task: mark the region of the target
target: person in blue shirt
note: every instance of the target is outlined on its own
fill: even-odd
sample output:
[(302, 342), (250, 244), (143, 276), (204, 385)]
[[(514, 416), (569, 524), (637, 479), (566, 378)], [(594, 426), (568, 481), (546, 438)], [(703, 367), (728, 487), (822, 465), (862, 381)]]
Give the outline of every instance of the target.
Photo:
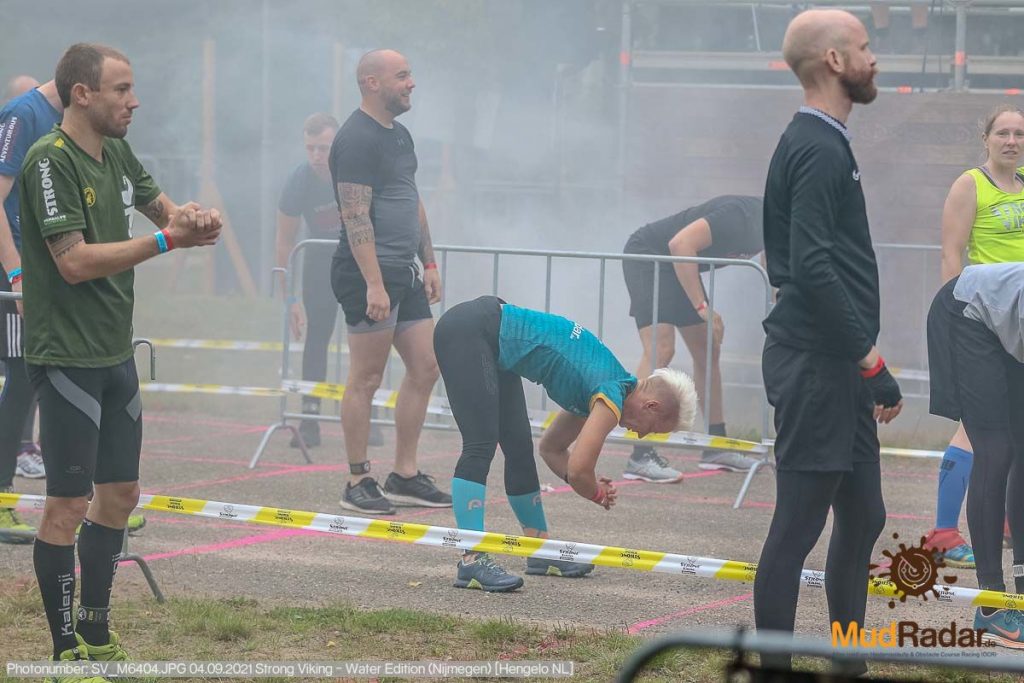
[[(9, 100), (0, 110), (0, 196), (4, 210), (0, 215), (0, 291), (21, 291), (20, 218), (17, 178), (25, 155), (31, 145), (61, 121), (63, 110), (55, 84), (53, 80)], [(26, 373), (23, 355), (21, 304), (3, 300), (0, 304), (0, 352), (6, 366), (6, 376), (3, 391), (0, 395), (0, 491), (10, 491), (15, 473), (30, 478), (42, 478), (46, 474), (40, 455), (31, 438), (31, 419), (34, 415), (35, 397)], [(24, 543), (31, 542), (34, 529), (20, 521), (13, 510), (0, 510), (0, 542)], [(27, 443), (23, 444), (26, 424), (29, 423)]]
[[(595, 466), (607, 436), (618, 425), (634, 431), (640, 436), (690, 429), (696, 410), (696, 389), (686, 374), (663, 367), (641, 381), (625, 370), (611, 351), (594, 335), (579, 324), (558, 315), (517, 307), (491, 295), (455, 305), (439, 319), (434, 334), (435, 353), (447, 392), (450, 407), (464, 441), (454, 475), (451, 498), (458, 528), (483, 531), (486, 479), (498, 445), (503, 451), (505, 492), (526, 536), (548, 538), (522, 378), (541, 385), (562, 410), (545, 430), (538, 449), (547, 466), (583, 497), (609, 510), (615, 503), (617, 492), (610, 479), (595, 475)], [(497, 592), (512, 591), (522, 586), (523, 579), (505, 570), (485, 553), (466, 552), (459, 563), (455, 586)], [(533, 558), (527, 558), (527, 574), (580, 578), (594, 569), (591, 564)]]

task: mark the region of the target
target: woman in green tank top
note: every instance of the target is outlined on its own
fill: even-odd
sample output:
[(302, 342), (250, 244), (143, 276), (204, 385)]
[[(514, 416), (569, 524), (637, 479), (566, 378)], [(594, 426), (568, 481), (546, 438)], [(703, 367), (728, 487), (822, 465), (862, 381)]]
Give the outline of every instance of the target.
[[(982, 140), (986, 149), (986, 161), (980, 166), (966, 171), (955, 180), (945, 201), (942, 219), (942, 278), (943, 284), (959, 275), (966, 265), (1024, 261), (1024, 171), (1020, 167), (1024, 146), (1024, 112), (1012, 105), (1003, 105), (995, 109), (984, 122)], [(936, 527), (927, 537), (926, 546), (943, 553), (946, 565), (952, 567), (975, 568), (974, 552), (958, 531), (958, 522), (973, 462), (973, 448), (961, 423), (944, 455), (939, 478)]]

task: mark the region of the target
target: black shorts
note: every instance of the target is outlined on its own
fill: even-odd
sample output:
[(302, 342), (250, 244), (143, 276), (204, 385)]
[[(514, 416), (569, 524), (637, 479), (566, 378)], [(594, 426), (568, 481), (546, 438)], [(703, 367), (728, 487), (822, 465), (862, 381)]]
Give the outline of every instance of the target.
[(78, 368), (28, 365), (28, 374), (38, 395), (40, 418), (40, 442), (47, 474), (46, 491), (50, 497), (77, 497), (89, 495), (94, 484), (138, 481), (142, 437), (141, 398), (134, 357), (118, 365), (104, 368)]
[[(624, 260), (622, 264), (624, 277), (630, 299), (630, 316), (634, 318), (638, 329), (652, 326), (653, 320), (654, 268), (658, 265), (659, 273), (658, 324), (670, 324), (676, 327), (685, 327), (704, 324), (705, 322), (696, 311), (682, 287), (671, 263), (660, 263)], [(655, 255), (634, 234), (627, 242), (623, 252), (629, 254)]]
[[(12, 300), (2, 299), (0, 303), (0, 334), (2, 334), (2, 342), (0, 342), (0, 359), (18, 358), (23, 357), (24, 352), (23, 331), (23, 318), (18, 314), (16, 303)], [(5, 273), (0, 267), (0, 291), (7, 292), (13, 291)]]
[(354, 259), (334, 256), (331, 269), (331, 283), (336, 299), (342, 308), (350, 334), (388, 329), (406, 323), (433, 318), (422, 281), (415, 266), (411, 264), (398, 266), (380, 265), (385, 288), (390, 299), (391, 315), (383, 321), (372, 321), (366, 315), (366, 283)]
[(839, 357), (802, 350), (780, 344), (768, 337), (763, 352), (762, 370), (768, 401), (775, 409), (774, 421), (777, 435), (774, 450), (778, 470), (797, 471), (851, 471), (854, 463), (879, 462), (879, 446), (872, 399), (856, 363)]
[(1005, 351), (997, 336), (984, 325), (963, 315), (966, 304), (955, 299), (952, 293), (956, 283), (956, 278), (942, 288), (936, 296), (929, 311), (927, 322), (930, 384), (930, 412), (954, 420), (962, 420), (980, 428), (1006, 429), (1021, 420), (1020, 410), (1024, 405), (1024, 365)]

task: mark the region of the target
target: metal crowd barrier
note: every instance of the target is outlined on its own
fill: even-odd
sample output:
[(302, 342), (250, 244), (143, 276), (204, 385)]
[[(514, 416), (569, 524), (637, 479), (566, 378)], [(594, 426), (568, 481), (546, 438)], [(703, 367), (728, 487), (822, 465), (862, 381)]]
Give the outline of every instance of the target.
[[(612, 261), (638, 261), (658, 264), (682, 262), (708, 265), (708, 320), (713, 319), (715, 309), (716, 275), (718, 269), (729, 265), (752, 269), (759, 274), (764, 290), (764, 314), (768, 313), (772, 304), (771, 288), (766, 271), (759, 263), (751, 260), (691, 257), (655, 256), (633, 254), (461, 246), (435, 245), (434, 249), (439, 255), (441, 282), (447, 282), (449, 263), (453, 254), (488, 255), (492, 257), (491, 294), (498, 295), (502, 257), (531, 257), (544, 259), (545, 273), (543, 311), (551, 312), (553, 263), (557, 259), (596, 261), (599, 267), (597, 282), (597, 337), (604, 339), (607, 262)], [(289, 255), (288, 268), (284, 269), (285, 283), (284, 311), (282, 317), (282, 346), (281, 377), (284, 384), (291, 380), (289, 312), (290, 302), (296, 299), (298, 257), (308, 248), (336, 248), (337, 240), (307, 239), (296, 244)], [(249, 464), (254, 469), (274, 433), (282, 428), (292, 433), (306, 462), (313, 462), (293, 421), (310, 420), (340, 422), (340, 416), (303, 414), (289, 411), (287, 395), (281, 395), (278, 421), (268, 426)], [(744, 480), (733, 507), (740, 506), (756, 473), (764, 466), (772, 466), (766, 448), (757, 448), (760, 455)], [(656, 360), (658, 308), (661, 268), (655, 267), (653, 278), (652, 362)], [(711, 365), (713, 346), (713, 329), (710, 323), (707, 327), (707, 345), (704, 395), (709, 404), (711, 391)], [(761, 443), (769, 437), (769, 407), (763, 390), (761, 396)], [(428, 422), (423, 427), (430, 429), (454, 430), (453, 425)], [(443, 290), (440, 308), (442, 315), (448, 306), (447, 289)], [(372, 421), (379, 424), (394, 425), (394, 420), (381, 418)], [(608, 441), (636, 444), (636, 439), (614, 439)], [(709, 423), (709, 411), (705, 411), (704, 422), (706, 431)], [(658, 443), (663, 446), (683, 446), (683, 444)]]

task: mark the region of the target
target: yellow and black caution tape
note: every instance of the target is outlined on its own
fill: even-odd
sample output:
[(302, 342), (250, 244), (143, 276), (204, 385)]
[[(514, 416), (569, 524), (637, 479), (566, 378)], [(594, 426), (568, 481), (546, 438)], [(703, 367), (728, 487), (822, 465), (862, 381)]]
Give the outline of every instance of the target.
[[(328, 533), (332, 534), (470, 551), (588, 563), (609, 567), (732, 581), (753, 582), (757, 567), (751, 563), (662, 552), (452, 528), (405, 522), (380, 520), (279, 508), (158, 495), (143, 494), (138, 502), (141, 509)], [(1017, 609), (1024, 606), (1024, 595), (936, 584), (934, 602), (961, 606)], [(0, 507), (14, 508), (20, 511), (42, 511), (45, 496), (0, 492)], [(869, 593), (889, 598), (899, 598), (895, 584), (887, 579), (874, 577), (869, 582)], [(803, 570), (801, 580), (804, 586), (818, 588), (824, 587), (824, 571)]]

